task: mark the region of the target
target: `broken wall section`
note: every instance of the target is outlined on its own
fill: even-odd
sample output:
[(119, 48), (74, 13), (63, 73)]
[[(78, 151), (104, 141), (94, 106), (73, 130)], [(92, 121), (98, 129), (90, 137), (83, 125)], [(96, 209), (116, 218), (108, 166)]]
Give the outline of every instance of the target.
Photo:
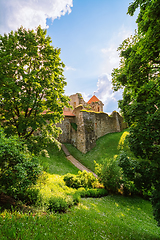
[(83, 130), (79, 125), (78, 131), (84, 132), (82, 133), (84, 134), (79, 134), (76, 136), (80, 136), (76, 139), (84, 137), (83, 138), (83, 144), (79, 145), (80, 139), (77, 142), (77, 147), (81, 152), (85, 153), (91, 150), (96, 144), (96, 140), (101, 137), (109, 133), (118, 132), (122, 131), (123, 129), (127, 128), (127, 124), (123, 123), (123, 119), (121, 115), (115, 111), (109, 116), (108, 114), (104, 113), (88, 112), (84, 110), (80, 112), (82, 121), (83, 121)]

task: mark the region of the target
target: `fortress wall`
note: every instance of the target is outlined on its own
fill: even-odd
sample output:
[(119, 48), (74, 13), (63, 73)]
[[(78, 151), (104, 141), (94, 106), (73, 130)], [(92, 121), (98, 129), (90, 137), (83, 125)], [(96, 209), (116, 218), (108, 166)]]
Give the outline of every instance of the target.
[(76, 141), (75, 138), (75, 130), (72, 128), (71, 123), (71, 122), (75, 122), (75, 121), (74, 117), (68, 117), (70, 116), (66, 117), (65, 118), (62, 122), (62, 123), (57, 124), (56, 126), (61, 128), (62, 130), (62, 134), (59, 135), (58, 140), (59, 141), (62, 143), (71, 143)]
[(77, 149), (82, 152), (85, 153), (86, 153), (86, 141), (85, 132), (84, 121), (83, 114), (84, 113), (80, 112), (79, 113), (77, 116)]
[[(65, 118), (62, 123), (57, 125), (57, 126), (61, 127), (63, 133), (59, 136), (58, 140), (63, 143), (66, 142), (66, 143), (70, 143), (74, 146), (80, 151), (84, 153), (85, 153), (91, 150), (96, 144), (96, 140), (101, 137), (109, 133), (118, 132), (122, 131), (123, 129), (127, 128), (127, 124), (123, 122), (123, 118), (115, 111), (109, 116), (108, 114), (104, 113), (89, 112), (85, 111), (80, 111), (84, 108), (81, 106), (79, 106), (73, 110), (75, 117), (67, 116)], [(77, 128), (76, 129), (74, 128), (72, 123), (74, 123)]]
[[(112, 113), (110, 117), (107, 113), (103, 113), (87, 112), (83, 111), (79, 113), (82, 114), (83, 120), (83, 126), (84, 130), (83, 137), (83, 150), (81, 146), (80, 148), (78, 142), (77, 143), (77, 147), (81, 152), (85, 153), (91, 150), (96, 144), (96, 140), (101, 137), (109, 133), (118, 132), (122, 131), (126, 126), (127, 125), (123, 124), (123, 118), (118, 114), (120, 113), (114, 112)], [(77, 141), (79, 137), (80, 136), (82, 137), (82, 135), (77, 135)]]
[(122, 130), (127, 128), (128, 127), (127, 123), (123, 121), (123, 117), (122, 116), (118, 114), (119, 115), (117, 115), (120, 126), (120, 131), (122, 131)]
[(100, 137), (112, 132), (114, 132), (113, 126), (111, 126), (115, 124), (112, 124), (112, 122), (111, 118), (107, 115), (109, 114), (103, 113), (95, 113), (95, 131), (97, 140), (99, 137), (100, 139)]
[(85, 150), (84, 154), (85, 153), (91, 150), (96, 144), (96, 136), (94, 127), (95, 119), (95, 113), (89, 112), (90, 113), (83, 111), (85, 112), (80, 112), (83, 114), (84, 126), (84, 130), (85, 136), (84, 134), (85, 140)]

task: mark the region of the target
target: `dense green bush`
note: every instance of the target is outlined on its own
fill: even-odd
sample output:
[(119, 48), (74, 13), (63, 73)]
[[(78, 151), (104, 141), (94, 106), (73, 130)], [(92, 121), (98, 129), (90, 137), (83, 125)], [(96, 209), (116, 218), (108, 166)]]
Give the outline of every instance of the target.
[(47, 209), (48, 210), (52, 212), (66, 212), (67, 208), (68, 210), (68, 205), (65, 198), (54, 196), (52, 196), (49, 200), (48, 206)]
[(20, 195), (21, 197), (31, 185), (35, 184), (38, 177), (41, 172), (41, 167), (38, 165), (37, 160), (34, 156), (30, 154), (25, 145), (23, 141), (22, 141), (17, 137), (13, 136), (8, 138), (4, 135), (3, 129), (0, 129), (0, 187), (0, 191), (17, 199), (20, 199)]
[(51, 212), (57, 212), (61, 213), (62, 212), (66, 212), (68, 208), (72, 207), (73, 205), (77, 205), (79, 203), (80, 199), (80, 195), (76, 193), (70, 196), (65, 197), (57, 196), (52, 196), (49, 200), (47, 205), (47, 210), (49, 210)]
[(28, 205), (37, 205), (41, 204), (42, 198), (41, 193), (40, 195), (40, 190), (35, 188), (28, 188), (25, 192), (18, 194), (19, 199), (24, 203)]
[(151, 198), (153, 210), (153, 214), (157, 222), (159, 227), (160, 227), (160, 184), (156, 184), (155, 189), (152, 194), (152, 198)]
[(76, 188), (76, 189), (81, 187), (88, 188), (92, 188), (97, 180), (92, 173), (88, 172), (84, 170), (84, 171), (81, 172), (80, 170), (78, 173), (78, 175), (76, 175), (68, 173), (69, 174), (64, 175), (64, 180), (67, 186), (69, 187)]
[(98, 198), (103, 197), (108, 195), (108, 191), (107, 190), (102, 188), (103, 189), (90, 189), (80, 188), (77, 190), (77, 194), (78, 192), (82, 198), (86, 198), (89, 197), (94, 198)]
[(153, 187), (154, 183), (154, 176), (155, 168), (151, 163), (150, 161), (137, 159), (138, 160), (134, 160), (130, 157), (128, 157), (126, 153), (122, 152), (119, 156), (118, 158), (119, 162), (119, 165), (122, 169), (122, 179), (123, 189), (124, 193), (129, 194), (138, 194), (145, 197), (151, 197), (151, 191)]
[(155, 218), (158, 223), (158, 226), (160, 226), (160, 173), (159, 165), (158, 160), (156, 164), (154, 162), (145, 160), (133, 160), (129, 157), (128, 157), (126, 153), (122, 152), (119, 156), (119, 165), (122, 169), (122, 176), (123, 192), (129, 194), (136, 194), (148, 199), (151, 199), (152, 202), (153, 212)]
[(118, 165), (118, 163), (116, 159), (109, 159), (105, 161), (103, 165), (95, 162), (95, 171), (98, 176), (99, 181), (104, 184), (105, 189), (113, 193), (117, 193), (120, 188), (121, 184), (121, 178), (122, 172), (121, 174), (121, 169)]

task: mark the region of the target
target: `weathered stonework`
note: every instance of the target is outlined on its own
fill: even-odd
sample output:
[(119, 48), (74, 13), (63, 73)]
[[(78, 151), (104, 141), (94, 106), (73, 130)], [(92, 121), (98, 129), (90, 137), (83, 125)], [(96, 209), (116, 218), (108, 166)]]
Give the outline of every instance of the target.
[[(62, 129), (63, 133), (59, 136), (59, 141), (63, 143), (66, 142), (66, 143), (70, 143), (83, 153), (85, 153), (91, 150), (96, 144), (96, 140), (101, 137), (109, 133), (118, 132), (122, 131), (123, 129), (127, 128), (127, 124), (123, 122), (123, 118), (122, 117), (118, 112), (114, 111), (110, 116), (106, 113), (102, 112), (98, 112), (90, 111), (85, 110), (84, 105), (86, 104), (83, 99), (80, 95), (74, 94), (76, 95), (72, 95), (73, 97), (72, 101), (70, 103), (74, 104), (75, 106), (71, 114), (66, 115), (64, 120), (61, 124), (57, 125)], [(97, 105), (98, 107), (98, 102)]]

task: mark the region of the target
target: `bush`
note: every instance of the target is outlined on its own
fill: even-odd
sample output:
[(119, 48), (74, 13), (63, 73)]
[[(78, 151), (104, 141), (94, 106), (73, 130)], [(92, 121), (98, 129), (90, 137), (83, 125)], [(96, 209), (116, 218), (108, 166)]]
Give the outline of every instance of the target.
[(62, 212), (66, 212), (68, 208), (72, 207), (73, 205), (77, 205), (79, 203), (80, 199), (80, 195), (76, 193), (71, 196), (64, 197), (58, 196), (52, 196), (49, 200), (48, 204), (47, 209), (48, 210), (51, 212), (57, 212), (61, 213)]
[(79, 193), (82, 198), (88, 198), (86, 197), (94, 198), (98, 198), (103, 197), (108, 195), (108, 191), (105, 189), (90, 189), (80, 188), (76, 191)]
[(52, 212), (60, 212), (58, 213), (62, 212), (66, 212), (67, 208), (68, 210), (68, 205), (65, 198), (53, 196), (49, 199), (49, 201), (47, 209), (48, 210)]
[(17, 199), (19, 199), (22, 194), (26, 192), (26, 189), (30, 187), (31, 185), (35, 184), (38, 177), (41, 172), (41, 167), (38, 165), (37, 160), (34, 156), (30, 154), (25, 145), (23, 141), (22, 141), (17, 137), (13, 136), (8, 138), (7, 139), (2, 129), (0, 129), (0, 178), (1, 192), (5, 192), (4, 193), (13, 197)]
[(159, 227), (160, 227), (160, 184), (156, 184), (155, 189), (153, 192), (151, 200), (152, 201), (153, 213), (154, 217), (157, 222)]
[(146, 198), (151, 196), (151, 189), (153, 188), (154, 180), (154, 174), (155, 168), (149, 161), (145, 160), (133, 160), (129, 157), (127, 155), (124, 151), (119, 155), (118, 159), (119, 161), (119, 165), (122, 169), (122, 176), (123, 192), (126, 194), (138, 194)]
[(80, 170), (78, 173), (78, 175), (71, 174), (69, 173), (64, 176), (64, 180), (67, 186), (69, 187), (76, 188), (76, 189), (81, 187), (88, 188), (92, 188), (95, 184), (95, 183), (97, 180), (92, 173), (88, 172), (84, 170), (84, 171), (81, 172)]
[(103, 165), (101, 164), (97, 164), (95, 161), (95, 171), (98, 176), (100, 182), (103, 183), (104, 187), (109, 191), (113, 193), (117, 193), (120, 188), (121, 184), (121, 169), (118, 165), (118, 163), (116, 159), (110, 159), (106, 161), (105, 161)]
[(25, 192), (21, 193), (18, 194), (18, 198), (24, 203), (28, 205), (39, 205), (37, 204), (41, 203), (41, 198), (42, 198), (40, 194), (40, 190), (35, 188), (28, 188)]

